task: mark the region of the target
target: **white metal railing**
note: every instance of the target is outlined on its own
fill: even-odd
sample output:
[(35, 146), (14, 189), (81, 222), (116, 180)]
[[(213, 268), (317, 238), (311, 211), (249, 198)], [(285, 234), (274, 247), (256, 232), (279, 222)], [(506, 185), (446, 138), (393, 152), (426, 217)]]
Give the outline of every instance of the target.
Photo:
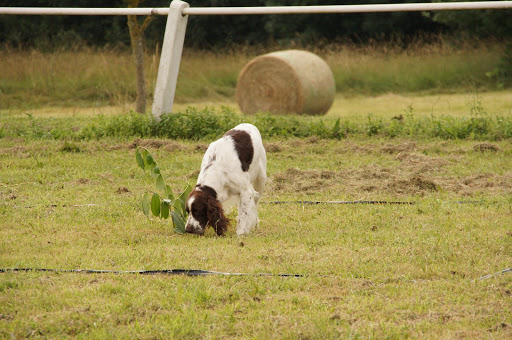
[[(512, 8), (512, 1), (482, 1), (478, 2), (458, 2), (436, 3), (412, 3), (390, 4), (352, 5), (297, 6), (278, 6), (256, 7), (203, 7), (187, 8), (183, 10), (182, 15), (250, 15), (283, 14), (326, 13), (351, 13), (374, 12), (419, 11), (467, 10), (486, 9), (503, 9)], [(0, 14), (23, 15), (168, 15), (170, 8), (60, 8), (28, 7), (0, 7)]]
[(167, 15), (169, 12), (169, 8), (70, 8), (48, 7), (0, 7), (0, 14), (19, 15), (96, 15), (111, 15), (115, 16), (120, 15)]
[(449, 2), (441, 3), (412, 3), (390, 4), (354, 5), (297, 6), (240, 7), (200, 7), (190, 8), (187, 2), (173, 0), (168, 8), (46, 8), (24, 7), (0, 7), (0, 14), (21, 15), (168, 15), (154, 96), (152, 112), (157, 120), (165, 112), (171, 112), (175, 93), (177, 79), (187, 23), (188, 15), (250, 15), (283, 14), (328, 13), (346, 13), (416, 11), (472, 10), (485, 9), (512, 9), (512, 1)]
[(420, 11), (464, 10), (485, 9), (501, 9), (512, 8), (512, 1), (483, 1), (481, 2), (461, 2), (439, 3), (414, 3), (392, 4), (354, 5), (335, 5), (313, 6), (279, 6), (257, 7), (243, 7), (201, 8), (200, 7), (184, 9), (183, 15), (244, 15), (267, 14), (294, 14), (317, 13), (351, 13), (374, 12)]

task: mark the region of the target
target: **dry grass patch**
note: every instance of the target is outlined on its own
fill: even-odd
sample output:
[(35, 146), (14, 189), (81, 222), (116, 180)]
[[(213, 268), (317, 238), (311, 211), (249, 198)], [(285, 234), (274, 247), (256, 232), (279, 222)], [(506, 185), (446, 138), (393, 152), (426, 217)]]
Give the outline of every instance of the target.
[[(506, 196), (511, 194), (512, 174), (503, 162), (504, 171), (499, 173), (485, 172), (476, 174), (460, 173), (460, 164), (468, 164), (468, 158), (477, 157), (479, 152), (482, 158), (488, 158), (481, 150), (491, 150), (500, 159), (511, 153), (510, 144), (505, 142), (502, 149), (495, 144), (469, 143), (464, 148), (450, 143), (441, 143), (421, 144), (411, 141), (387, 143), (382, 146), (376, 144), (356, 143), (352, 141), (333, 143), (326, 141), (311, 142), (298, 140), (282, 143), (278, 146), (283, 150), (301, 149), (303, 153), (313, 155), (319, 151), (328, 164), (311, 169), (302, 169), (293, 166), (273, 174), (271, 185), (272, 191), (283, 192), (293, 192), (299, 194), (334, 195), (341, 198), (380, 197), (397, 197), (424, 196), (435, 191), (444, 196), (477, 196), (491, 193)], [(378, 161), (352, 166), (350, 161), (360, 162), (378, 155)]]

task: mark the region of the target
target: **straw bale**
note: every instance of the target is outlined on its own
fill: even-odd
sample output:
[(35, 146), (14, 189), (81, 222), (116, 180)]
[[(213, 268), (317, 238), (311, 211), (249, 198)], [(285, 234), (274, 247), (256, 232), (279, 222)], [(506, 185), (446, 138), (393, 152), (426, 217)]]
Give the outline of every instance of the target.
[(335, 92), (335, 84), (332, 72), (326, 62), (316, 55), (310, 52), (299, 50), (284, 50), (263, 55), (251, 60), (239, 74), (236, 90), (236, 99), (242, 112), (249, 114), (260, 112), (269, 112), (275, 114), (284, 114), (289, 113), (319, 115), (325, 114), (333, 104)]

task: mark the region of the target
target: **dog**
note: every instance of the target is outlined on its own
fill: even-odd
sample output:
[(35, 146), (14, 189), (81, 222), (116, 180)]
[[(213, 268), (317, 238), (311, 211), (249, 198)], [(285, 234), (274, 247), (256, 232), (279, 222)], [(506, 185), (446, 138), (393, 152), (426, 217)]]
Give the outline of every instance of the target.
[(254, 125), (245, 123), (237, 126), (225, 133), (223, 137), (210, 144), (203, 158), (197, 183), (186, 202), (186, 211), (189, 213), (185, 229), (187, 233), (203, 235), (208, 225), (220, 236), (228, 230), (229, 221), (224, 214), (236, 203), (238, 209), (238, 217), (236, 229), (237, 236), (249, 233), (258, 223), (257, 209), (259, 200), (263, 192), (267, 178), (266, 173), (267, 159), (260, 132)]

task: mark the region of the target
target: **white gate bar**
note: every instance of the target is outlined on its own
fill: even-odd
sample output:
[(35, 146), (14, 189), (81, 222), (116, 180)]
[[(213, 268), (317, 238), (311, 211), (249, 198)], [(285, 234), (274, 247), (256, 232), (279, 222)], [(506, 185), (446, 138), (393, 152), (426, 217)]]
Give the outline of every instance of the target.
[[(267, 14), (294, 14), (317, 13), (351, 13), (374, 12), (415, 11), (469, 10), (484, 9), (505, 9), (512, 8), (512, 1), (482, 1), (478, 2), (456, 2), (434, 3), (413, 3), (391, 4), (357, 5), (335, 5), (313, 6), (279, 6), (257, 7), (204, 7), (184, 8), (182, 14), (185, 15), (244, 15)], [(170, 8), (63, 8), (31, 7), (0, 7), (0, 14), (23, 15), (168, 15)]]
[(183, 11), (183, 15), (242, 15), (265, 14), (294, 14), (317, 13), (351, 13), (374, 12), (424, 11), (459, 10), (492, 9), (503, 9), (512, 8), (512, 1), (483, 1), (479, 2), (420, 3), (386, 4), (364, 5), (335, 5), (313, 6), (279, 6), (257, 7), (198, 7), (188, 8)]
[(167, 15), (169, 12), (169, 8), (69, 8), (47, 7), (0, 7), (0, 14), (23, 15), (108, 15)]

